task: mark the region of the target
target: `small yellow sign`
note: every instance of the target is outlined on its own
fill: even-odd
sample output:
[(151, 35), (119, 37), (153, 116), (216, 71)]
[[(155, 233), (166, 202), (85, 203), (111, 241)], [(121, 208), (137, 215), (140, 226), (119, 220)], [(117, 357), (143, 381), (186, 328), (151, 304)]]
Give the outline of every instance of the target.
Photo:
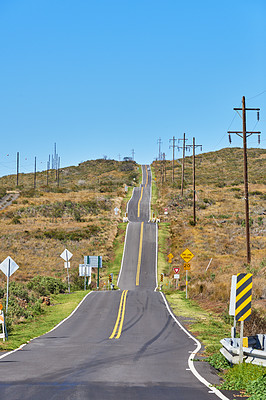
[(173, 254), (171, 252), (167, 257), (170, 259), (174, 258)]
[(3, 306), (0, 302), (0, 310), (4, 309), (3, 308)]
[(194, 254), (188, 249), (186, 249), (186, 250), (182, 252), (180, 256), (181, 256), (181, 257), (186, 263), (190, 261), (194, 256)]
[(185, 263), (184, 266), (184, 270), (190, 270), (191, 268), (190, 264), (189, 263)]

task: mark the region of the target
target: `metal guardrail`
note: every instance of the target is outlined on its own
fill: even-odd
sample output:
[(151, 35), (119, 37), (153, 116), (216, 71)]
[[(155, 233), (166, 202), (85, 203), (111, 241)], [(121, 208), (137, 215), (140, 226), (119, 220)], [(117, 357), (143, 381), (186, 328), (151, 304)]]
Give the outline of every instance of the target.
[[(246, 363), (250, 363), (258, 365), (266, 366), (266, 334), (257, 334), (259, 335), (249, 337), (244, 339), (244, 343), (243, 352), (244, 360)], [(223, 346), (220, 351), (230, 363), (237, 364), (239, 363), (239, 350), (240, 338), (226, 338), (219, 341)], [(249, 347), (245, 347), (246, 344)]]

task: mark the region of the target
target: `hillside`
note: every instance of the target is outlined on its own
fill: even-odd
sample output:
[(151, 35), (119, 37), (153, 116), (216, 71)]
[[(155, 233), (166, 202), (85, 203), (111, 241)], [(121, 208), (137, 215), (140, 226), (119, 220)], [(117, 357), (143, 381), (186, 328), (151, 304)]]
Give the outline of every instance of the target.
[[(166, 161), (166, 181), (162, 182), (163, 162), (153, 162), (153, 169), (156, 180), (155, 190), (157, 199), (153, 205), (153, 209), (161, 221), (161, 228), (166, 227), (169, 231), (169, 239), (165, 253), (165, 262), (170, 251), (174, 256), (173, 262), (171, 266), (165, 264), (164, 272), (173, 285), (173, 278), (172, 265), (180, 267), (182, 288), (185, 282), (185, 273), (183, 269), (183, 262), (179, 254), (188, 247), (195, 256), (191, 262), (191, 269), (189, 273), (189, 296), (195, 299), (208, 308), (221, 313), (227, 314), (230, 293), (231, 275), (241, 272), (253, 272), (253, 318), (265, 314), (266, 282), (266, 239), (265, 235), (266, 227), (266, 182), (265, 178), (266, 156), (266, 150), (258, 149), (248, 149), (248, 158), (250, 207), (251, 241), (251, 249), (252, 259), (250, 265), (246, 265), (245, 230), (245, 212), (243, 178), (243, 150), (238, 148), (227, 148), (219, 151), (196, 155), (196, 190), (197, 202), (196, 206), (197, 224), (193, 227), (192, 156), (186, 157), (185, 162), (185, 186), (183, 199), (180, 192), (181, 168), (181, 160), (177, 161), (175, 167), (175, 184), (172, 183), (172, 161)], [(164, 208), (168, 208), (168, 215), (164, 214)]]
[[(60, 254), (66, 246), (73, 254), (71, 261), (71, 274), (72, 283), (78, 280), (78, 265), (83, 262), (83, 255), (102, 255), (104, 265), (108, 263), (113, 256), (113, 242), (117, 232), (117, 228), (120, 217), (115, 215), (114, 210), (115, 206), (121, 209), (122, 201), (126, 195), (125, 184), (130, 188), (138, 183), (138, 168), (135, 162), (122, 162), (101, 159), (82, 163), (76, 167), (63, 168), (60, 173), (59, 187), (56, 178), (55, 171), (50, 171), (48, 185), (46, 172), (38, 172), (36, 190), (33, 189), (34, 178), (33, 174), (20, 174), (19, 182), (20, 197), (11, 205), (0, 211), (0, 230), (1, 234), (0, 249), (0, 261), (4, 260), (7, 256), (11, 256), (21, 268), (12, 276), (12, 280), (25, 281), (37, 275), (47, 275), (65, 279), (66, 274)], [(17, 189), (15, 175), (0, 178), (0, 191), (3, 195), (5, 191)], [(1, 280), (1, 286), (5, 286), (5, 278), (2, 273)]]

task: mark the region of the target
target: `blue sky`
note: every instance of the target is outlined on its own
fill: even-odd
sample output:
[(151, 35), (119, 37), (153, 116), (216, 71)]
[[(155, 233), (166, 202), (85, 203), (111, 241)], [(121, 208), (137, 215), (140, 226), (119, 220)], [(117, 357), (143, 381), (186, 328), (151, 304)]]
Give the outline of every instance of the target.
[[(196, 142), (202, 144), (204, 152), (213, 151), (228, 146), (227, 130), (241, 130), (242, 122), (232, 109), (241, 105), (242, 95), (246, 96), (247, 107), (261, 107), (260, 121), (256, 126), (256, 114), (250, 111), (247, 116), (247, 129), (262, 131), (260, 147), (265, 147), (266, 79), (266, 0), (203, 1), (153, 0), (85, 0), (0, 0), (0, 128), (1, 136), (0, 159), (0, 176), (16, 172), (16, 152), (20, 152), (22, 172), (32, 172), (35, 155), (39, 169), (44, 169), (55, 141), (63, 166), (75, 165), (82, 161), (103, 157), (114, 158), (131, 156), (131, 150), (135, 149), (135, 160), (140, 163), (150, 163), (158, 154), (157, 139), (162, 138), (162, 150), (170, 159), (169, 138), (181, 138), (185, 131), (192, 144), (192, 136), (196, 136)], [(249, 140), (249, 147), (257, 147), (257, 139), (254, 134)], [(241, 146), (241, 139), (234, 135), (232, 146)]]

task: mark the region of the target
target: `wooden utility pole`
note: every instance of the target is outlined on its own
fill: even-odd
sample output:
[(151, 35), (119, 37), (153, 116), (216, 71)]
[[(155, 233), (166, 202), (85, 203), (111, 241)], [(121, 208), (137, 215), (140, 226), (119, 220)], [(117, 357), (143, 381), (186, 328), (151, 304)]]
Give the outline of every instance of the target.
[(17, 152), (17, 187), (19, 184), (19, 152)]
[(35, 156), (34, 171), (34, 189), (36, 189), (36, 156)]
[[(248, 177), (247, 154), (247, 137), (251, 136), (252, 134), (256, 134), (260, 135), (261, 132), (254, 132), (246, 130), (246, 110), (253, 110), (257, 111), (257, 117), (259, 121), (259, 114), (260, 108), (245, 108), (245, 96), (242, 97), (242, 108), (234, 108), (235, 111), (242, 111), (243, 131), (228, 131), (230, 144), (231, 142), (231, 138), (230, 134), (236, 134), (242, 138), (243, 138), (243, 150), (244, 172), (244, 184), (245, 206), (245, 215), (246, 237), (246, 251), (247, 263), (249, 264), (251, 260), (250, 239), (250, 233), (249, 212), (249, 204), (248, 181)], [(257, 137), (260, 138), (260, 136)]]
[(193, 149), (193, 224), (196, 225), (196, 176), (195, 159), (195, 151), (196, 147), (201, 147), (201, 152), (202, 150), (202, 145), (196, 145), (195, 142), (195, 137), (193, 137), (193, 143), (194, 144), (185, 146), (188, 148), (192, 147)]
[(58, 158), (58, 162), (57, 177), (57, 185), (59, 188), (59, 179), (60, 165), (60, 157)]
[(175, 154), (175, 148), (179, 148), (178, 147), (175, 143), (177, 140), (174, 135), (173, 138), (169, 140), (170, 144), (171, 142), (173, 143), (169, 145), (169, 148), (173, 148), (173, 153), (172, 168), (172, 181), (174, 184), (174, 170)]
[(47, 163), (47, 186), (48, 188), (49, 180), (49, 160)]
[(188, 140), (185, 138), (185, 134), (184, 132), (183, 139), (178, 139), (178, 141), (183, 141), (183, 147), (182, 145), (183, 150), (182, 167), (181, 184), (181, 196), (183, 197), (184, 180), (184, 176), (185, 162), (185, 153), (186, 147), (185, 142)]
[(165, 183), (166, 181), (166, 164), (165, 153), (163, 153), (163, 174), (162, 172), (163, 176), (162, 179)]

